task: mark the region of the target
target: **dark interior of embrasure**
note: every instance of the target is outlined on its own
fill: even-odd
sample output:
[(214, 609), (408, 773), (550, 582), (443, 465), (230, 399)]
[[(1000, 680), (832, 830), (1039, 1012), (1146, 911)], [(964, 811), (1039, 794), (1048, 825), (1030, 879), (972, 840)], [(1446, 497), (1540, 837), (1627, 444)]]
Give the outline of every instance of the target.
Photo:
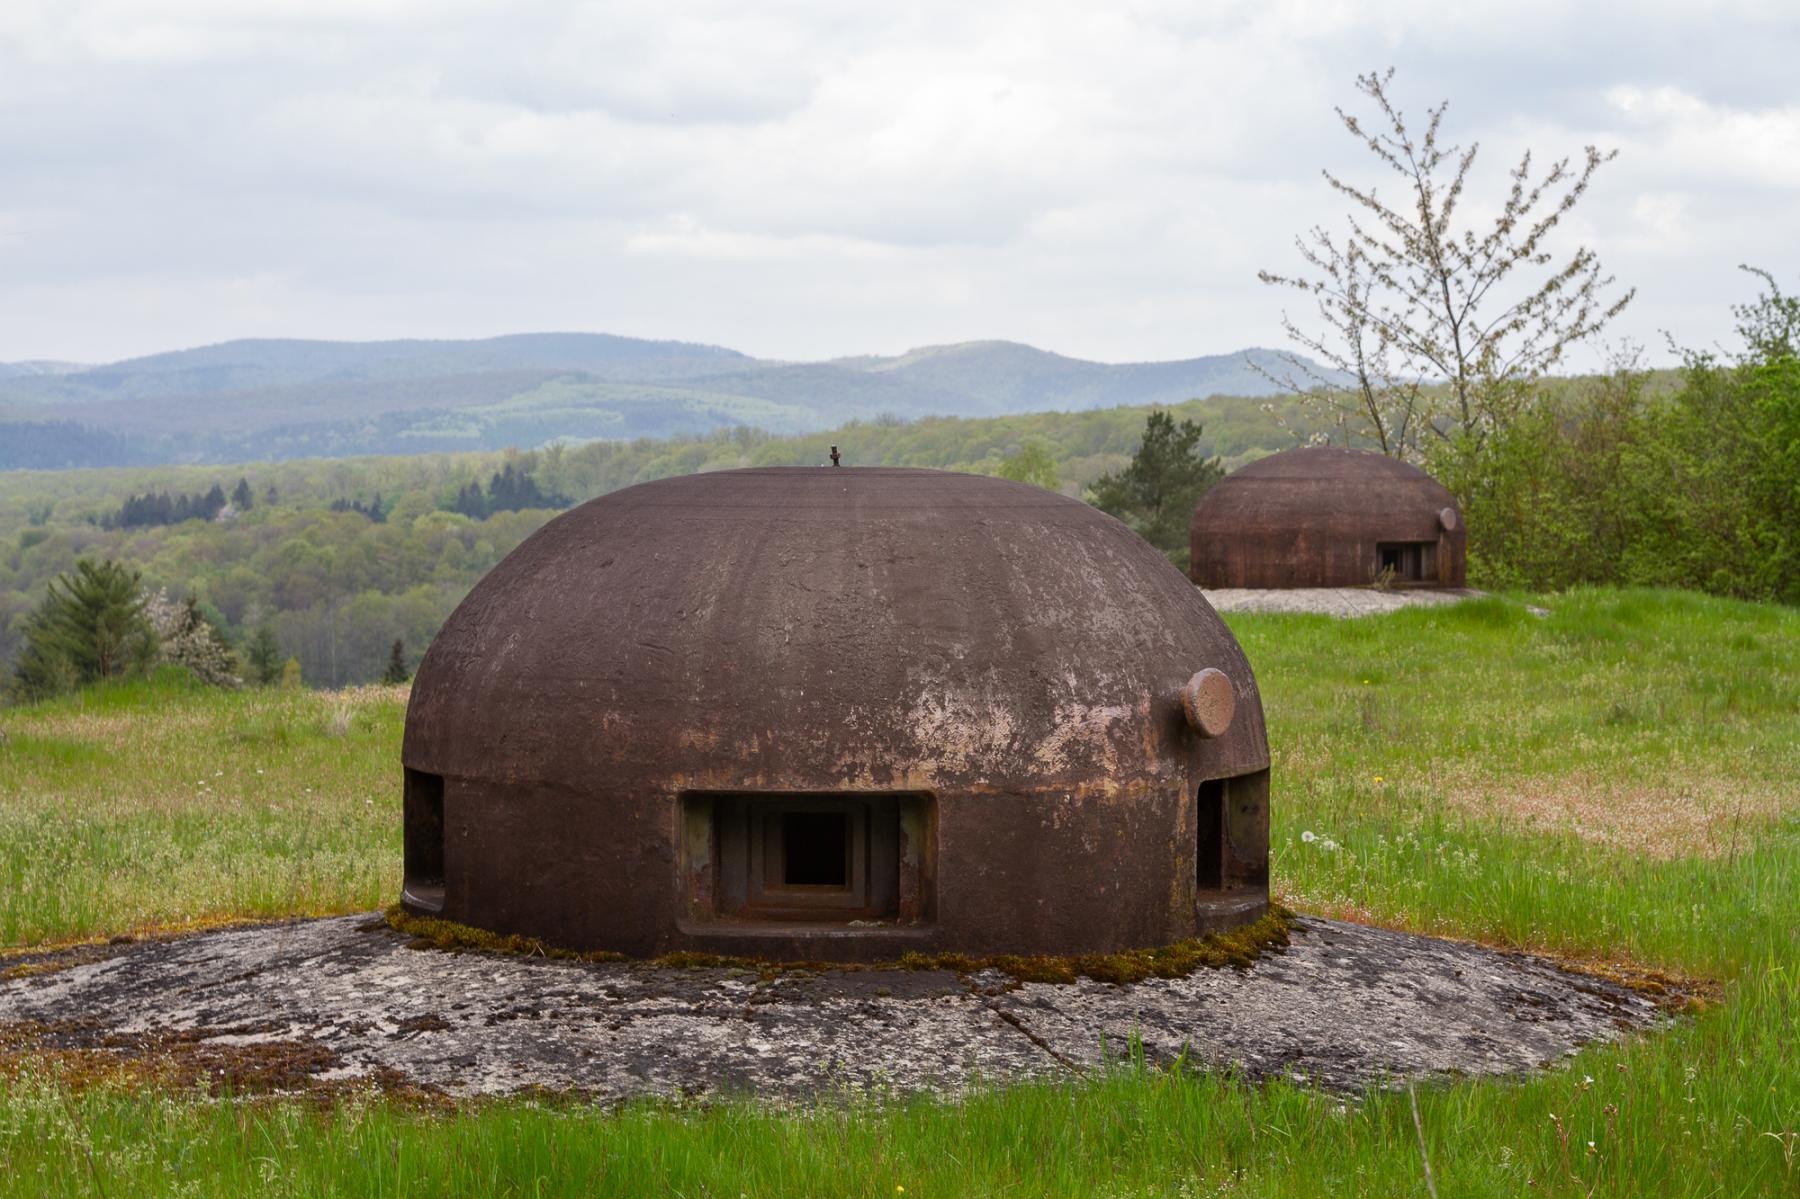
[(920, 793), (700, 792), (683, 797), (684, 843), (683, 877), (687, 880), (687, 916), (691, 921), (744, 924), (764, 923), (917, 924), (929, 919), (931, 910), (930, 861), (931, 796)]
[(445, 889), (444, 832), (444, 782), (442, 776), (409, 769), (404, 769), (403, 815), (404, 835), (404, 867), (402, 901), (408, 908), (421, 913), (436, 913), (443, 909)]

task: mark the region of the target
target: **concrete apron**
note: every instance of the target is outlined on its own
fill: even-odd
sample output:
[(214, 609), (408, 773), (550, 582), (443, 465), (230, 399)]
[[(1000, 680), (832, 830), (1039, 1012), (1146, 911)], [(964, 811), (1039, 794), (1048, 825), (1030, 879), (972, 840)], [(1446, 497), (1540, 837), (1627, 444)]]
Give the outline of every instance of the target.
[(1018, 984), (997, 973), (882, 970), (775, 973), (588, 963), (416, 949), (377, 917), (369, 914), (233, 929), (83, 952), (80, 963), (0, 982), (0, 1042), (130, 1055), (134, 1046), (166, 1042), (252, 1050), (291, 1046), (305, 1066), (289, 1089), (372, 1081), (469, 1098), (532, 1090), (569, 1091), (609, 1103), (645, 1096), (710, 1098), (742, 1093), (789, 1100), (838, 1093), (958, 1092), (975, 1082), (1070, 1078), (1125, 1054), (1135, 1042), (1151, 1063), (1236, 1068), (1258, 1078), (1282, 1076), (1337, 1091), (1414, 1076), (1509, 1074), (1553, 1065), (1588, 1042), (1612, 1039), (1658, 1022), (1657, 1008), (1641, 995), (1525, 955), (1305, 917), (1286, 952), (1266, 954), (1251, 970), (1202, 969), (1188, 978), (1135, 984)]
[[(1435, 588), (1423, 587), (1383, 590), (1370, 587), (1338, 587), (1332, 588), (1247, 589), (1203, 589), (1202, 593), (1217, 612), (1261, 612), (1319, 614), (1343, 618), (1385, 614), (1408, 607), (1430, 607), (1447, 605), (1483, 596), (1488, 593), (1466, 588)], [(1544, 609), (1527, 605), (1527, 611), (1540, 617), (1548, 614)]]

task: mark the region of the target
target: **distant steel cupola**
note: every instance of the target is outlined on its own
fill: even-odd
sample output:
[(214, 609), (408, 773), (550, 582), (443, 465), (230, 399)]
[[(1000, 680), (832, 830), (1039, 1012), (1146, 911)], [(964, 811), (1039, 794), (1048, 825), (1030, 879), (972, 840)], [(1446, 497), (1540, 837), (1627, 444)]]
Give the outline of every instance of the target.
[(1197, 504), (1190, 523), (1190, 577), (1200, 587), (1261, 589), (1364, 586), (1378, 582), (1399, 586), (1464, 586), (1466, 533), (1453, 495), (1423, 470), (1382, 454), (1334, 447), (1304, 447), (1271, 455), (1245, 465), (1209, 489)]

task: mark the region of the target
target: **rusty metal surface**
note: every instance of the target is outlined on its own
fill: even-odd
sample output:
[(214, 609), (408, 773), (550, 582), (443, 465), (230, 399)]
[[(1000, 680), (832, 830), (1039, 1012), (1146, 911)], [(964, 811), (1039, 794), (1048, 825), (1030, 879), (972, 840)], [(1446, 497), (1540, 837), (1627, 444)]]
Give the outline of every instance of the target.
[(1455, 499), (1447, 489), (1418, 468), (1380, 454), (1333, 447), (1306, 447), (1271, 455), (1236, 470), (1201, 496), (1190, 523), (1191, 579), (1201, 587), (1267, 589), (1364, 586), (1376, 581), (1379, 544), (1419, 544), (1433, 546), (1434, 568), (1418, 585), (1461, 588), (1465, 583), (1466, 532)]
[[(402, 752), (408, 770), (443, 777), (442, 916), (482, 928), (532, 934), (561, 945), (648, 955), (686, 948), (787, 958), (881, 960), (909, 951), (1090, 952), (1156, 944), (1257, 917), (1267, 906), (1267, 794), (1250, 820), (1235, 816), (1225, 888), (1196, 892), (1196, 791), (1201, 780), (1266, 772), (1269, 754), (1257, 684), (1233, 636), (1195, 588), (1122, 524), (1082, 503), (1022, 484), (944, 472), (866, 468), (727, 471), (642, 484), (587, 503), (544, 526), (486, 577), (453, 614), (419, 667)], [(903, 812), (900, 919), (869, 924), (732, 921), (715, 912), (706, 795), (928, 796)], [(1201, 739), (1186, 724), (1180, 689), (1207, 666), (1224, 672), (1235, 690), (1235, 717), (1221, 737)]]
[(1194, 675), (1181, 690), (1184, 713), (1189, 724), (1199, 735), (1210, 738), (1223, 735), (1229, 728), (1235, 713), (1235, 688), (1227, 675), (1213, 667), (1207, 667)]

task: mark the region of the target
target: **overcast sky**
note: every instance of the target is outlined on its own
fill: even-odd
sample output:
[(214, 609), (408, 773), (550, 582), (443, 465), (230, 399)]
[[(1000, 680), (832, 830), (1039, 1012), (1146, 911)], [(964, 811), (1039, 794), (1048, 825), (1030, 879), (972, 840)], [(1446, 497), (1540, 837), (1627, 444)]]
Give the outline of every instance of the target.
[(1621, 151), (1567, 227), (1639, 298), (1615, 331), (1661, 357), (1664, 329), (1691, 345), (1727, 339), (1731, 304), (1755, 293), (1736, 263), (1759, 263), (1800, 291), (1800, 4), (1452, 2), (1049, 3), (792, 0), (580, 4), (503, 0), (0, 0), (0, 359), (102, 360), (241, 337), (468, 337), (529, 330), (585, 330), (720, 343), (762, 356), (813, 358), (1000, 337), (1104, 361), (1174, 358), (1279, 343), (1283, 296), (1257, 283), (1257, 268), (1293, 269), (1295, 233), (1343, 216), (1319, 169), (1377, 180), (1332, 113), (1354, 103), (1357, 73), (1395, 65), (1395, 95), (1410, 111), (1449, 98), (1449, 136), (1482, 145), (1471, 216), (1497, 194), (1521, 147), (1548, 161), (1592, 143)]

